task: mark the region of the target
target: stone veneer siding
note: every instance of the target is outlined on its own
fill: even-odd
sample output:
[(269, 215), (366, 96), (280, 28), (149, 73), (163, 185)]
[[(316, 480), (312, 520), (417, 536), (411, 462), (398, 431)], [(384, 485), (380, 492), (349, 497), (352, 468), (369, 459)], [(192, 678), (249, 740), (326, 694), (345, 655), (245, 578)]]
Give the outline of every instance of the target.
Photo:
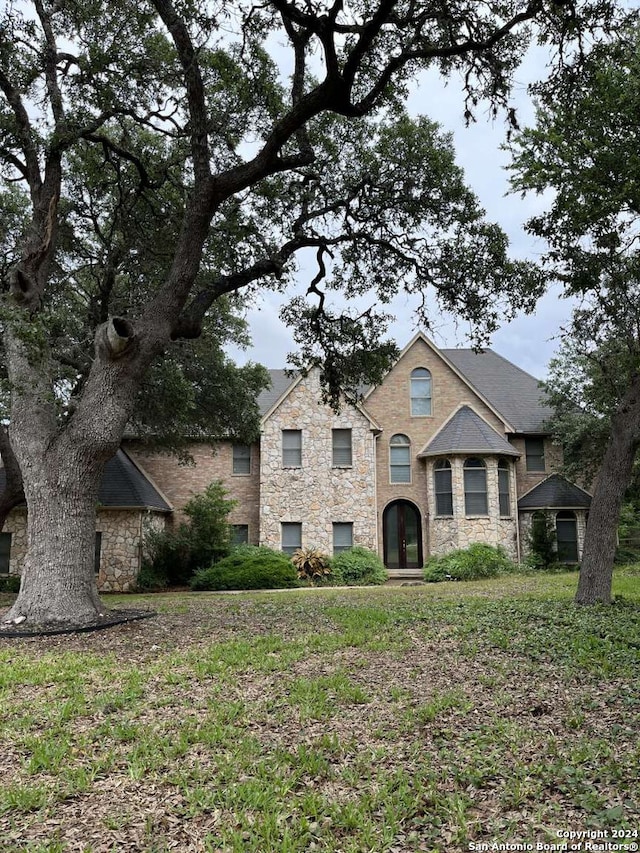
[[(354, 407), (345, 406), (338, 415), (322, 402), (318, 370), (314, 371), (296, 385), (264, 423), (261, 444), (261, 472), (260, 476), (261, 518), (260, 543), (276, 549), (281, 548), (281, 523), (286, 522), (302, 523), (302, 546), (318, 548), (329, 555), (333, 550), (333, 522), (353, 523), (353, 543), (377, 550), (374, 435), (369, 420)], [(352, 467), (334, 468), (332, 464), (332, 429), (352, 429)], [(282, 429), (302, 430), (302, 466), (298, 468), (284, 468), (282, 462)]]
[(540, 511), (548, 514), (555, 520), (556, 515), (560, 512), (572, 511), (576, 514), (578, 558), (581, 562), (583, 550), (587, 519), (587, 511), (582, 508), (575, 509), (567, 508), (553, 508), (551, 509), (531, 510), (521, 511), (519, 520), (520, 528), (520, 537), (522, 545), (522, 559), (526, 558), (530, 551), (528, 544), (529, 537), (535, 512)]
[[(431, 552), (440, 553), (441, 541), (447, 540), (443, 524), (438, 531), (438, 542), (432, 546), (431, 538), (436, 532), (429, 520), (431, 507), (435, 513), (433, 498), (429, 493), (428, 479), (426, 460), (416, 457), (461, 404), (466, 402), (500, 434), (505, 435), (503, 423), (493, 412), (436, 352), (419, 338), (403, 355), (382, 382), (364, 401), (365, 408), (384, 431), (378, 438), (377, 469), (378, 536), (382, 555), (383, 531), (383, 514), (386, 506), (396, 500), (408, 500), (415, 504), (421, 513), (422, 523), (423, 556), (425, 561)], [(389, 440), (397, 433), (407, 435), (411, 442), (412, 478), (409, 484), (394, 484), (390, 482), (389, 459)], [(417, 368), (428, 368), (432, 379), (432, 414), (428, 416), (412, 416), (410, 406), (410, 373)], [(457, 521), (465, 518), (458, 514)]]
[(467, 516), (465, 512), (464, 477), (464, 462), (467, 457), (455, 457), (447, 457), (452, 468), (453, 516), (435, 516), (435, 494), (434, 471), (436, 459), (428, 459), (428, 501), (434, 512), (429, 517), (429, 536), (432, 555), (442, 555), (452, 550), (469, 547), (467, 546), (479, 542), (495, 546), (503, 546), (511, 560), (518, 560), (517, 495), (514, 463), (509, 459), (510, 475), (510, 504), (511, 516), (501, 518), (499, 508), (498, 475), (498, 457), (482, 457), (486, 465), (488, 516)]
[[(141, 565), (142, 548), (144, 533), (151, 527), (163, 529), (165, 522), (165, 515), (157, 512), (135, 509), (98, 509), (96, 523), (96, 531), (102, 533), (100, 568), (97, 580), (99, 590), (105, 592), (125, 592), (134, 588), (137, 575)], [(10, 574), (21, 574), (26, 554), (26, 510), (19, 508), (11, 512), (5, 524), (4, 531), (12, 534), (10, 559)]]
[(175, 455), (146, 450), (139, 442), (128, 442), (122, 447), (143, 470), (175, 510), (174, 523), (185, 519), (180, 511), (192, 497), (203, 492), (210, 483), (217, 480), (221, 480), (229, 497), (238, 502), (229, 515), (229, 524), (247, 525), (249, 529), (249, 543), (257, 545), (259, 541), (260, 518), (260, 447), (255, 443), (251, 448), (251, 472), (247, 475), (233, 475), (233, 446), (231, 442), (205, 443), (192, 443), (187, 449), (194, 462), (190, 465), (181, 464)]

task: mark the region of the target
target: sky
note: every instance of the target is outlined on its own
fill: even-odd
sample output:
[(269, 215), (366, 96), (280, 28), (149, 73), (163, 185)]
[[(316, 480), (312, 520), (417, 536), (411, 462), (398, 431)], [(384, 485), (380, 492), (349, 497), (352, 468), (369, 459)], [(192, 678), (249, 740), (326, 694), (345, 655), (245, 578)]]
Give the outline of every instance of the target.
[[(490, 220), (499, 223), (509, 237), (512, 257), (536, 259), (544, 251), (544, 245), (526, 233), (523, 227), (525, 221), (544, 208), (544, 198), (529, 195), (524, 199), (508, 192), (508, 152), (500, 150), (506, 130), (502, 117), (491, 122), (487, 109), (479, 108), (476, 114), (477, 122), (466, 127), (463, 116), (464, 102), (461, 83), (453, 79), (446, 84), (434, 71), (419, 79), (410, 96), (408, 104), (410, 112), (426, 114), (453, 134), (457, 162), (464, 170), (467, 182), (479, 198)], [(545, 378), (549, 363), (559, 344), (558, 336), (570, 313), (570, 304), (559, 297), (559, 289), (552, 289), (539, 302), (534, 314), (520, 316), (500, 328), (491, 339), (491, 348), (537, 378)], [(289, 331), (279, 318), (280, 307), (286, 301), (282, 296), (266, 293), (245, 312), (254, 344), (246, 351), (230, 350), (230, 354), (239, 364), (251, 359), (270, 368), (287, 367), (287, 354), (296, 349)], [(527, 56), (517, 75), (513, 96), (521, 126), (534, 124), (533, 106), (526, 90), (529, 83), (544, 76), (545, 54), (535, 48)], [(434, 310), (433, 328), (428, 334), (438, 347), (469, 347), (465, 325)], [(392, 302), (390, 308), (396, 319), (390, 324), (389, 332), (400, 348), (405, 347), (417, 330), (409, 297), (402, 295)], [(299, 279), (299, 289), (303, 292), (308, 278), (302, 269)]]

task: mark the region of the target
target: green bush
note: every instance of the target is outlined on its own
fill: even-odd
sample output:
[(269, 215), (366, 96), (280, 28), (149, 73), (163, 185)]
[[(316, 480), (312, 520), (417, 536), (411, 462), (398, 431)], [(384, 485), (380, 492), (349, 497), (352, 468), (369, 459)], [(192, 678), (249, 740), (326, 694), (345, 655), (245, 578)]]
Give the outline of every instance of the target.
[(7, 575), (5, 576), (0, 576), (0, 592), (13, 593), (18, 593), (20, 588), (20, 575)]
[(430, 558), (425, 565), (423, 575), (426, 582), (437, 582), (445, 580), (472, 580), (493, 577), (503, 574), (516, 571), (518, 567), (508, 558), (502, 546), (496, 547), (481, 543), (474, 543), (466, 549), (453, 551), (443, 556)]
[(388, 573), (382, 561), (375, 552), (361, 546), (355, 546), (338, 554), (332, 559), (332, 571), (337, 583), (343, 583), (347, 585), (382, 585), (388, 580)]
[(188, 584), (196, 571), (209, 566), (228, 554), (230, 550), (230, 535), (228, 517), (236, 502), (225, 498), (226, 493), (220, 481), (209, 485), (203, 494), (194, 496), (185, 506), (183, 511), (189, 520), (180, 524), (177, 528), (160, 531), (150, 531), (146, 534), (144, 544), (145, 556), (142, 569), (138, 576), (138, 586), (148, 578), (153, 580), (153, 588)]
[(535, 570), (548, 570), (557, 560), (556, 530), (554, 522), (549, 513), (539, 511), (534, 513), (530, 531), (527, 538), (528, 550), (528, 555), (525, 562), (528, 567)]
[(229, 555), (216, 564), (208, 568), (197, 570), (191, 581), (192, 590), (240, 590), (292, 588), (298, 586), (296, 571), (290, 559), (285, 554), (264, 547), (240, 546)]
[(152, 592), (164, 590), (168, 586), (167, 575), (157, 573), (152, 566), (144, 562), (136, 578), (135, 591), (140, 592)]

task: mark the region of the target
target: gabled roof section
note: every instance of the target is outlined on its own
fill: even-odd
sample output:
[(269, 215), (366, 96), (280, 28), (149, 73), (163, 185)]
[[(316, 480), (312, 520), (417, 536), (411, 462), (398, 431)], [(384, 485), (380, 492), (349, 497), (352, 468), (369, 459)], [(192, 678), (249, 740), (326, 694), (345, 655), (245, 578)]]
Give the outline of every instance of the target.
[[(292, 377), (286, 370), (268, 370), (272, 384), (271, 388), (261, 393), (258, 398), (258, 404), (262, 422), (266, 421), (304, 378), (303, 374), (298, 374)], [(359, 404), (354, 407), (370, 424), (373, 430), (381, 431), (380, 427), (363, 406)]]
[[(488, 407), (505, 426), (505, 432), (516, 432), (517, 430), (506, 417), (495, 405), (491, 399), (478, 387), (469, 380), (464, 371), (460, 369), (456, 362), (449, 358), (450, 353), (461, 352), (457, 350), (439, 349), (423, 332), (419, 331), (404, 348), (391, 369), (397, 365), (408, 351), (415, 345), (417, 341), (421, 341), (439, 357), (447, 366), (473, 393), (477, 397)], [(365, 401), (374, 390), (376, 386), (372, 386), (364, 397)]]
[[(151, 509), (163, 512), (171, 512), (172, 508), (143, 472), (121, 448), (107, 463), (102, 478), (99, 490), (98, 503), (100, 507), (111, 507), (141, 509)], [(4, 469), (0, 467), (0, 494), (4, 491), (6, 479)]]
[(101, 483), (98, 497), (99, 505), (106, 507), (140, 508), (153, 509), (165, 512), (171, 512), (172, 508), (157, 490), (146, 476), (123, 450), (119, 449), (114, 457), (106, 464)]
[(422, 457), (442, 456), (451, 454), (470, 453), (482, 455), (520, 456), (519, 452), (502, 436), (495, 430), (476, 412), (469, 405), (463, 404), (441, 428), (418, 455)]
[(521, 497), (518, 502), (518, 509), (547, 509), (576, 508), (588, 508), (591, 503), (591, 495), (583, 489), (558, 474), (552, 474)]
[(545, 422), (552, 416), (553, 411), (546, 401), (538, 380), (511, 362), (489, 349), (477, 352), (471, 349), (444, 349), (440, 351), (455, 365), (474, 389), (491, 402), (505, 420), (513, 426), (513, 432), (522, 433), (548, 433), (544, 426)]

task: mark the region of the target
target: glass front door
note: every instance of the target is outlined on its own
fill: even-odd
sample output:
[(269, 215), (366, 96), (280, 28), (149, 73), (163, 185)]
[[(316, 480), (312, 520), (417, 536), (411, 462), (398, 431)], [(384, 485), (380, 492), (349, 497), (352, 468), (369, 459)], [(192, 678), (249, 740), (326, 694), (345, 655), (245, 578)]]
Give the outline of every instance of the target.
[(419, 511), (412, 503), (405, 501), (396, 501), (386, 508), (383, 519), (384, 559), (386, 567), (390, 569), (420, 568), (422, 564), (422, 552), (421, 519)]

